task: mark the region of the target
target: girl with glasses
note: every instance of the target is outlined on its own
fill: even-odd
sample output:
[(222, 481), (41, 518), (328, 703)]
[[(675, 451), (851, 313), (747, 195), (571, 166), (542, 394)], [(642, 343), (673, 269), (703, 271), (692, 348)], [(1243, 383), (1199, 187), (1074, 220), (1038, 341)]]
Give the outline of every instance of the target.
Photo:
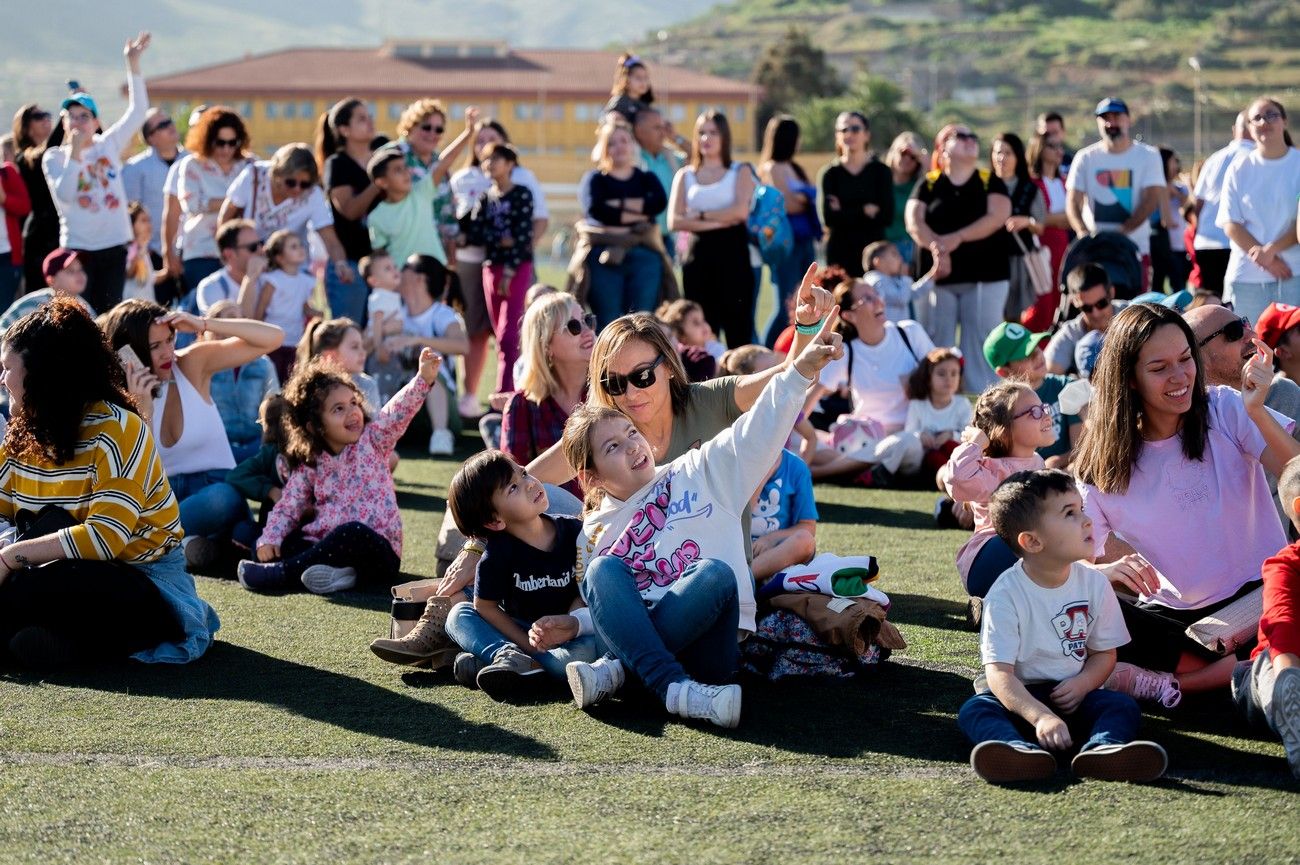
[(821, 192), (821, 217), (826, 229), (826, 263), (842, 267), (852, 278), (863, 275), (862, 251), (868, 244), (884, 238), (885, 229), (894, 222), (893, 173), (870, 150), (871, 135), (869, 122), (864, 114), (855, 111), (838, 114), (835, 124), (836, 159), (821, 169), (817, 184)]

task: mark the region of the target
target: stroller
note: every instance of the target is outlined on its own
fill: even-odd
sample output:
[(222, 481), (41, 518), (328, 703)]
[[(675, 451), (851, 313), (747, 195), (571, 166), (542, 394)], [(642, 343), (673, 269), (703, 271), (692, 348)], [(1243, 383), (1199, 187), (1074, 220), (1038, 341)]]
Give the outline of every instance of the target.
[[(1143, 291), (1142, 266), (1136, 245), (1126, 236), (1120, 232), (1106, 231), (1094, 235), (1079, 237), (1068, 248), (1062, 261), (1061, 275), (1063, 299), (1066, 293), (1064, 283), (1065, 276), (1075, 267), (1085, 264), (1099, 264), (1105, 269), (1114, 288), (1116, 299), (1131, 300)], [(1063, 323), (1074, 311), (1070, 303), (1062, 301), (1057, 312), (1057, 324)]]

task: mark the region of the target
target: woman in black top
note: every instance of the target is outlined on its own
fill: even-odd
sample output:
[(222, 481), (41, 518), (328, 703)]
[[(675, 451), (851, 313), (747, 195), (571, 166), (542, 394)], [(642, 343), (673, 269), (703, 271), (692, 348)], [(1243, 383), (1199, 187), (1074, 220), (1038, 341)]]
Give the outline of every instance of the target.
[[(636, 147), (631, 130), (625, 123), (607, 121), (600, 129), (594, 154), (599, 168), (585, 177), (586, 189), (581, 197), (588, 219), (604, 227), (604, 234), (628, 235), (641, 230), (654, 241), (661, 241), (653, 219), (667, 207), (667, 196), (659, 180), (654, 175), (635, 167)], [(587, 262), (590, 273), (589, 305), (597, 317), (597, 331), (624, 313), (654, 310), (658, 298), (663, 265), (661, 253), (652, 247), (628, 239), (628, 244), (594, 244)]]
[(909, 231), (919, 247), (949, 259), (948, 274), (937, 279), (928, 320), (930, 335), (937, 346), (954, 346), (958, 321), (961, 325), (961, 350), (965, 358), (963, 381), (967, 392), (979, 393), (998, 379), (983, 355), (983, 340), (1002, 319), (1008, 290), (1009, 263), (1004, 226), (1010, 215), (1010, 202), (1004, 182), (986, 170), (979, 170), (979, 138), (965, 124), (949, 124), (935, 137), (933, 168), (917, 185), (908, 204), (906, 219)]
[(837, 158), (821, 170), (818, 181), (821, 192), (821, 212), (826, 231), (826, 264), (839, 266), (853, 278), (863, 275), (862, 253), (867, 245), (883, 238), (885, 230), (893, 220), (894, 208), (892, 171), (868, 149), (871, 139), (869, 121), (861, 112), (843, 112), (836, 118), (835, 133)]
[(1011, 216), (1006, 225), (1007, 250), (1009, 259), (1009, 289), (1004, 314), (1007, 321), (1022, 321), (1022, 315), (1033, 306), (1037, 298), (1025, 261), (1026, 251), (1034, 251), (1038, 244), (1036, 237), (1042, 232), (1046, 213), (1039, 187), (1032, 180), (1022, 140), (1015, 133), (1005, 132), (994, 138), (991, 154), (991, 166), (994, 174), (1006, 184), (1011, 204)]
[(59, 217), (42, 170), (42, 156), (47, 146), (58, 146), (62, 143), (63, 127), (54, 125), (52, 115), (34, 102), (21, 107), (14, 117), (13, 124), (14, 145), (18, 153), (17, 164), (31, 201), (31, 211), (23, 227), (24, 292), (30, 292), (45, 287), (42, 264), (46, 256), (59, 246)]
[(341, 280), (333, 267), (326, 270), (326, 293), (332, 316), (367, 322), (366, 308), (367, 286), (357, 276), (359, 260), (372, 252), (365, 218), (378, 202), (380, 191), (372, 182), (365, 168), (372, 152), (371, 144), (375, 133), (374, 122), (365, 103), (358, 98), (348, 98), (334, 104), (320, 119), (316, 140), (317, 160), (333, 214), (335, 232), (344, 250), (353, 278), (348, 283)]

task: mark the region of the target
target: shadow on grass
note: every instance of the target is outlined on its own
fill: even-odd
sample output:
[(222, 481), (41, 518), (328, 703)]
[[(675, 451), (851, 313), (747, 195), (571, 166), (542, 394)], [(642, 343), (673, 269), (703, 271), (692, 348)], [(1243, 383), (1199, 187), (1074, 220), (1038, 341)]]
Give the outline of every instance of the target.
[(979, 635), (966, 629), (966, 621), (968, 609), (966, 603), (930, 596), (890, 591), (886, 583), (882, 588), (892, 601), (887, 618), (896, 625), (913, 625), (938, 629), (958, 631), (967, 634), (972, 642), (977, 641)]
[(534, 739), (495, 726), (470, 722), (443, 707), (345, 675), (281, 659), (248, 648), (217, 641), (201, 660), (180, 669), (170, 665), (119, 664), (92, 670), (33, 676), (13, 675), (10, 680), (22, 684), (53, 684), (182, 700), (244, 701), (279, 707), (298, 716), (354, 732), (419, 746), (441, 748), (458, 752), (496, 754), (541, 759), (555, 759), (553, 748)]
[(818, 501), (817, 505), (819, 516), (819, 522), (836, 523), (868, 529), (873, 526), (904, 529), (935, 530), (932, 514), (914, 509), (900, 508), (880, 508), (867, 505), (851, 505), (839, 503)]

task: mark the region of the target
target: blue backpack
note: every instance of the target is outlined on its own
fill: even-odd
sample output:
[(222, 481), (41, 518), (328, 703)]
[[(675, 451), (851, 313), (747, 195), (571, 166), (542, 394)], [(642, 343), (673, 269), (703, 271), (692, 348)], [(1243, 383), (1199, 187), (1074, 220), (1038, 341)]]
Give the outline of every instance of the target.
[(747, 225), (752, 243), (758, 247), (764, 263), (773, 268), (780, 266), (791, 253), (793, 246), (793, 233), (785, 208), (783, 195), (777, 188), (762, 183), (752, 165), (748, 165), (749, 170), (756, 181)]

